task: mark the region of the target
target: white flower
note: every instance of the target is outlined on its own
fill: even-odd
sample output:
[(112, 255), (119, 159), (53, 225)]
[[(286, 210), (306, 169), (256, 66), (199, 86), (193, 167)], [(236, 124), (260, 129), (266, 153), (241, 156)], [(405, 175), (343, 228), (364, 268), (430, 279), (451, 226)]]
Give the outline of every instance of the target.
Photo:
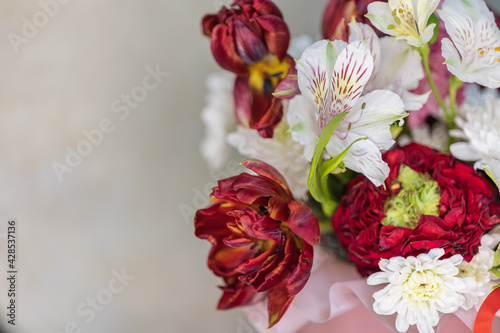
[(414, 94), (410, 92), (418, 87), (420, 80), (424, 78), (424, 71), (419, 53), (403, 41), (395, 41), (390, 37), (385, 37), (379, 38), (374, 31), (368, 24), (358, 23), (353, 20), (349, 25), (351, 33), (349, 37), (349, 42), (368, 39), (368, 45), (374, 60), (374, 68), (371, 76), (364, 89), (364, 93), (380, 89), (387, 89), (399, 95), (404, 102), (405, 110), (412, 111), (420, 110), (427, 101), (430, 92), (420, 95)]
[(292, 139), (288, 126), (283, 119), (274, 130), (274, 134), (273, 138), (262, 138), (257, 131), (240, 126), (238, 126), (236, 131), (228, 135), (227, 140), (230, 145), (236, 148), (240, 154), (252, 158), (260, 159), (276, 168), (285, 178), (295, 198), (303, 200), (307, 198), (308, 188), (308, 176), (310, 164), (306, 159), (303, 153), (303, 146)]
[(226, 134), (231, 131), (236, 127), (236, 121), (234, 115), (234, 104), (233, 91), (235, 76), (226, 72), (222, 72), (209, 75), (206, 80), (206, 87), (208, 91), (206, 98), (206, 105), (202, 111), (201, 116), (205, 126), (205, 137), (201, 144), (201, 154), (207, 162), (211, 170), (218, 170), (222, 168), (228, 157), (230, 149), (226, 142)]
[(474, 306), (475, 306), (478, 311), (480, 305), (498, 282), (493, 281), (500, 279), (489, 270), (493, 267), (495, 250), (493, 250), (500, 241), (500, 235), (494, 233), (483, 235), (481, 239), (481, 245), (478, 252), (470, 262), (463, 261), (459, 267), (459, 272), (458, 276), (463, 278), (468, 277), (473, 278), (477, 284), (477, 290), (469, 293), (464, 293), (465, 298), (465, 302), (462, 307), (467, 310)]
[(290, 45), (288, 49), (288, 54), (294, 58), (300, 58), (300, 57), (305, 49), (309, 46), (313, 44), (313, 40), (309, 35), (303, 34), (296, 37), (293, 37), (290, 42)]
[(375, 313), (383, 315), (391, 315), (397, 312), (396, 327), (399, 332), (406, 332), (410, 325), (417, 325), (418, 330), (422, 333), (434, 333), (433, 327), (439, 323), (440, 313), (452, 313), (462, 306), (465, 300), (463, 293), (475, 288), (475, 282), (470, 278), (457, 278), (459, 271), (457, 267), (462, 261), (462, 255), (455, 255), (448, 259), (438, 260), (445, 254), (443, 249), (437, 248), (431, 250), (426, 254), (421, 254), (416, 257), (411, 256), (406, 258), (400, 257), (394, 257), (390, 259), (380, 259), (379, 266), (382, 271), (375, 273), (368, 277), (367, 284), (374, 285), (389, 283), (383, 289), (373, 294), (375, 301), (373, 306)]
[(451, 135), (460, 139), (467, 140), (467, 142), (454, 143), (450, 148), (453, 155), (458, 158), (467, 161), (473, 161), (493, 159), (500, 159), (500, 99), (494, 97), (494, 94), (488, 92), (482, 95), (483, 103), (479, 104), (472, 104), (469, 100), (461, 105), (458, 111), (460, 116), (455, 119), (458, 129), (450, 131)]
[(442, 44), (442, 51), (448, 70), (464, 82), (474, 82), (492, 88), (500, 88), (500, 31), (495, 22), (494, 15), (487, 7), (483, 0), (446, 0), (439, 14), (445, 24), (446, 30), (452, 40), (443, 37)]
[(488, 89), (484, 92), (480, 92), (473, 84), (472, 88), (467, 87), (466, 92), (466, 101), (462, 104), (458, 110), (459, 116), (455, 120), (458, 129), (450, 131), (450, 135), (465, 141), (452, 144), (450, 148), (451, 153), (456, 157), (465, 161), (476, 161), (474, 168), (486, 170), (498, 186), (500, 185), (500, 101), (497, 91)]
[(331, 157), (338, 155), (357, 139), (366, 138), (354, 144), (343, 161), (347, 168), (363, 173), (377, 186), (382, 185), (389, 172), (387, 164), (382, 160), (380, 150), (389, 149), (394, 143), (389, 126), (396, 121), (402, 121), (405, 115), (403, 102), (395, 93), (385, 90), (377, 90), (362, 96), (363, 90), (373, 70), (373, 59), (365, 42), (357, 41), (350, 44), (337, 40), (332, 43), (322, 39), (306, 49), (297, 64), (299, 88), (302, 94), (293, 98), (290, 103), (287, 116), (291, 129), (293, 139), (305, 146), (304, 153), (307, 159), (311, 160), (320, 135), (328, 122), (341, 112), (348, 112), (348, 114), (336, 129), (325, 149)]
[(430, 41), (434, 33), (435, 23), (427, 25), (429, 17), (436, 9), (440, 0), (389, 0), (388, 3), (379, 1), (368, 4), (368, 14), (366, 15), (374, 26), (381, 31), (391, 36), (397, 37), (394, 39), (405, 39), (409, 45), (420, 47), (424, 44)]
[(411, 129), (411, 138), (407, 135), (400, 135), (397, 140), (399, 145), (404, 146), (409, 144), (412, 142), (416, 142), (434, 149), (442, 151), (446, 151), (448, 147), (448, 130), (447, 126), (443, 123), (439, 122), (435, 122), (432, 126), (425, 123), (415, 128)]

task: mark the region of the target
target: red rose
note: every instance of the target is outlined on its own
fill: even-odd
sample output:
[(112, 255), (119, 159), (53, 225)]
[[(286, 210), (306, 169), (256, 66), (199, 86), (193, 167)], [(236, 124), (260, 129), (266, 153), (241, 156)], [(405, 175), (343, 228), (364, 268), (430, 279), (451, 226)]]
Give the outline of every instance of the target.
[(283, 117), (283, 106), (281, 101), (272, 95), (282, 80), (286, 78), (289, 69), (295, 66), (293, 59), (286, 54), (290, 38), (288, 28), (279, 9), (271, 0), (237, 0), (228, 8), (224, 7), (216, 14), (205, 15), (202, 21), (203, 33), (211, 38), (211, 48), (214, 57), (221, 67), (238, 75), (235, 83), (234, 94), (236, 118), (241, 125), (257, 130), (262, 137), (272, 137), (274, 129)]
[(218, 309), (226, 309), (249, 304), (267, 297), (269, 320), (269, 326), (274, 325), (283, 315), (296, 294), (303, 288), (309, 277), (313, 258), (313, 245), (318, 244), (320, 236), (319, 226), (316, 216), (303, 202), (295, 201), (284, 179), (275, 169), (260, 161), (248, 160), (242, 164), (259, 175), (244, 174), (218, 181), (218, 186), (213, 188), (214, 203), (208, 208), (198, 210), (195, 217), (195, 235), (200, 238), (209, 240), (213, 245), (208, 259), (208, 266), (214, 274), (224, 279), (223, 294), (218, 304)]
[[(499, 216), (500, 206), (496, 197), (496, 192), (491, 184), (471, 167), (459, 162), (451, 156), (439, 153), (427, 147), (415, 143), (384, 153), (383, 158), (388, 164), (391, 170), (384, 187), (376, 187), (364, 176), (357, 177), (348, 187), (332, 220), (333, 226), (342, 245), (347, 251), (350, 258), (357, 266), (360, 273), (365, 276), (379, 271), (378, 263), (381, 258), (387, 259), (396, 256), (415, 256), (428, 251), (433, 248), (443, 248), (448, 255), (461, 254), (467, 262), (477, 253), (481, 236), (500, 222)], [(400, 174), (403, 166), (410, 168), (430, 184), (436, 182), (439, 195), (437, 203), (433, 208), (436, 214), (431, 215), (419, 214), (413, 228), (382, 223), (387, 220), (388, 209), (403, 189)], [(410, 195), (412, 200), (424, 195), (417, 191)], [(395, 216), (403, 219), (407, 216)]]

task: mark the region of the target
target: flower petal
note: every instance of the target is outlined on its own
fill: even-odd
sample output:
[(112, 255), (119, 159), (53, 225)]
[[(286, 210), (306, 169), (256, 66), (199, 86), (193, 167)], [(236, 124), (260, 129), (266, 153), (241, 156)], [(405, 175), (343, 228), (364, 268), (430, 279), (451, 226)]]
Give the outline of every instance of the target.
[(265, 15), (254, 18), (264, 30), (264, 36), (268, 49), (278, 57), (280, 61), (285, 57), (289, 44), (290, 38), (289, 31), (287, 26), (285, 22), (280, 18), (274, 15)]
[(315, 245), (319, 243), (320, 237), (320, 233), (319, 224), (317, 218), (313, 212), (305, 203), (298, 201), (290, 201), (288, 204), (291, 214), (288, 220), (289, 227), (292, 232), (303, 239), (306, 242), (311, 245)]
[(227, 26), (222, 24), (217, 24), (212, 31), (211, 44), (211, 48), (214, 58), (221, 67), (238, 75), (247, 75), (248, 71), (247, 66), (236, 50), (233, 36), (230, 34)]

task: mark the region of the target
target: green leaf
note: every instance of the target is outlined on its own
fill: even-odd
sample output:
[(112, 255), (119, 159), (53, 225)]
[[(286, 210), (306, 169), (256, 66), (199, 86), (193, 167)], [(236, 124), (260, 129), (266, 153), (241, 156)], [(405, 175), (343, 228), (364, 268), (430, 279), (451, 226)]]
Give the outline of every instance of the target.
[(347, 115), (347, 112), (343, 112), (334, 117), (325, 127), (319, 138), (311, 164), (308, 180), (308, 186), (311, 194), (316, 201), (323, 203), (331, 200), (331, 196), (328, 189), (327, 179), (318, 177), (320, 176), (320, 170), (323, 160), (323, 151), (330, 140), (335, 130), (344, 117)]
[(427, 25), (434, 24), (432, 23), (436, 24), (434, 28), (434, 32), (432, 37), (429, 43), (431, 45), (437, 42), (439, 33), (439, 21), (434, 12), (429, 18)]
[(328, 160), (323, 163), (320, 169), (320, 175), (321, 179), (325, 178), (326, 176), (342, 163), (343, 160), (347, 154), (350, 148), (358, 141), (367, 139), (367, 137), (363, 138), (360, 138), (351, 143), (346, 149), (336, 156), (331, 159)]
[(494, 255), (494, 260), (493, 267), (497, 267), (500, 266), (500, 245), (495, 252)]
[(327, 52), (326, 58), (327, 56), (327, 71), (330, 78), (332, 75), (334, 66), (338, 57), (338, 54), (332, 43), (329, 40), (327, 46), (326, 52)]
[(399, 125), (395, 123), (390, 126), (390, 130), (392, 135), (392, 137), (394, 140), (400, 135), (404, 128), (403, 126), (399, 126)]
[(500, 271), (495, 268), (492, 268), (489, 270), (497, 276), (500, 277)]
[(291, 89), (289, 90), (285, 90), (272, 93), (272, 95), (276, 97), (280, 96), (287, 95), (291, 94), (295, 92), (296, 91)]

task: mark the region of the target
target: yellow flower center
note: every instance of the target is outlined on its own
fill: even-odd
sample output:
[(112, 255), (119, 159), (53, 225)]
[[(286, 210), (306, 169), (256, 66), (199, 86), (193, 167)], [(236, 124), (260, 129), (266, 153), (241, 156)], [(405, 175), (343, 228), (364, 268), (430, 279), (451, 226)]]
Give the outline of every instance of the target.
[(409, 8), (408, 4), (400, 3), (401, 7), (392, 11), (392, 15), (397, 25), (391, 24), (388, 27), (389, 30), (394, 30), (394, 32), (401, 36), (411, 36), (415, 38), (420, 38), (419, 32), (416, 25), (413, 13), (413, 9)]
[(419, 223), (421, 215), (426, 215), (439, 216), (439, 211), (438, 207), (441, 197), (441, 192), (438, 183), (432, 179), (429, 175), (418, 173), (405, 165), (402, 165), (396, 182), (391, 187), (396, 189), (401, 188), (397, 195), (386, 202), (385, 209), (385, 213), (386, 217), (381, 221), (382, 225), (393, 225), (397, 227), (415, 228)]
[(434, 273), (427, 271), (421, 272), (413, 272), (410, 277), (406, 282), (404, 286), (404, 290), (409, 296), (411, 300), (419, 302), (424, 302), (428, 300), (433, 298), (440, 290), (440, 286), (438, 282)]
[(288, 72), (289, 64), (287, 58), (280, 62), (278, 58), (269, 52), (260, 62), (256, 62), (248, 66), (249, 72), (250, 72), (249, 81), (251, 87), (256, 90), (263, 90), (265, 94), (271, 94), (281, 80), (285, 78)]

